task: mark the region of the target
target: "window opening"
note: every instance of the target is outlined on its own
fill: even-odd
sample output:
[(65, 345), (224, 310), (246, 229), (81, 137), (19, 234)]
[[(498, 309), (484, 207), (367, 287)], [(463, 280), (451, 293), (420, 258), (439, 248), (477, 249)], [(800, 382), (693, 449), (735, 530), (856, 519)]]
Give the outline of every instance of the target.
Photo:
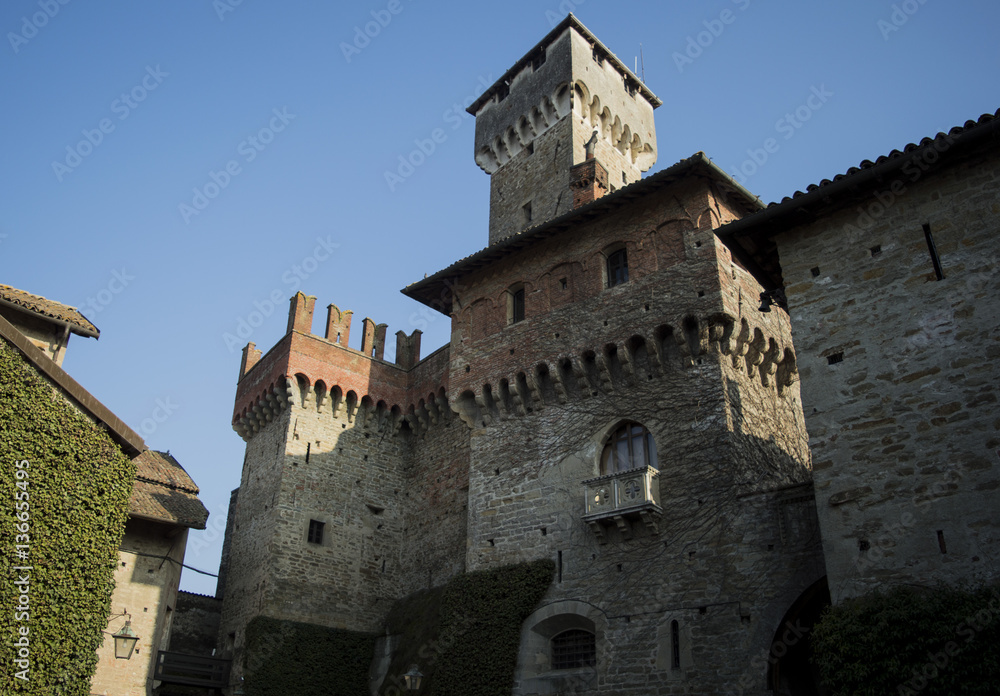
[(596, 664), (596, 643), (594, 634), (581, 629), (569, 629), (553, 637), (551, 641), (552, 657), (552, 669), (558, 670), (592, 666)]
[(315, 520), (310, 520), (307, 538), (307, 542), (315, 544), (322, 544), (325, 523)]
[(603, 450), (601, 461), (601, 474), (604, 475), (649, 466), (658, 469), (658, 462), (656, 446), (651, 433), (643, 426), (637, 423), (627, 423), (615, 431), (609, 438)]
[(607, 256), (607, 287), (614, 287), (623, 284), (628, 281), (628, 272), (627, 251), (623, 248), (613, 252)]

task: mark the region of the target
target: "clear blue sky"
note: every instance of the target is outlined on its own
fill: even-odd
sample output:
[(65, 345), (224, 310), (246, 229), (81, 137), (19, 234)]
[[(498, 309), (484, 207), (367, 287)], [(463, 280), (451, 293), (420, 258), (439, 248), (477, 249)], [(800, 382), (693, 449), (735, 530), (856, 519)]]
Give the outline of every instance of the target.
[[(656, 115), (660, 169), (700, 150), (740, 178), (767, 203), (857, 164), (1000, 107), (999, 5), (990, 0), (783, 2), (715, 0), (708, 2), (441, 2), (386, 0), (345, 3), (249, 0), (166, 2), (8, 0), (0, 7), (3, 165), (0, 183), (0, 282), (79, 307), (103, 331), (99, 341), (73, 337), (65, 366), (73, 376), (157, 448), (171, 451), (199, 484), (211, 516), (208, 533), (192, 533), (186, 563), (216, 573), (229, 494), (239, 483), (244, 443), (229, 427), (243, 339), (237, 330), (261, 308), (270, 316), (242, 334), (266, 351), (285, 331), (288, 298), (298, 289), (341, 307), (389, 324), (389, 331), (424, 329), (424, 355), (448, 341), (448, 319), (429, 317), (398, 289), (487, 245), (489, 180), (473, 161), (474, 120), (461, 109), (541, 39), (569, 9), (629, 66), (642, 49), (645, 83), (664, 101)], [(385, 176), (438, 128), (445, 138), (403, 182), (390, 187)], [(215, 580), (184, 571), (183, 589), (212, 594)], [(771, 137), (773, 151), (760, 167), (745, 163)], [(267, 311), (272, 294), (282, 299), (273, 313)], [(318, 309), (314, 330), (320, 332), (325, 309)]]

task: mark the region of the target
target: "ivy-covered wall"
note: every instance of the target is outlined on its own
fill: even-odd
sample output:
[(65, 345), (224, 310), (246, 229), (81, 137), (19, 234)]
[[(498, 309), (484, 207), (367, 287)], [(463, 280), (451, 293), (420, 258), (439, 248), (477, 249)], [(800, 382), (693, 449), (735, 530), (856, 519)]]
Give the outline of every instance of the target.
[[(405, 691), (402, 675), (415, 663), (425, 676), (419, 692), (424, 696), (508, 696), (512, 690), (522, 623), (534, 610), (551, 583), (555, 566), (549, 559), (456, 576), (443, 587), (419, 592), (397, 602), (387, 620), (387, 633), (397, 636), (395, 652), (379, 693), (388, 696), (398, 696)], [(249, 696), (367, 696), (376, 639), (373, 635), (257, 616), (248, 625), (244, 659), (245, 693)]]
[(554, 564), (550, 559), (530, 563), (511, 565), (456, 576), (443, 587), (416, 593), (398, 602), (391, 612), (387, 624), (388, 633), (399, 636), (399, 643), (380, 691), (383, 696), (399, 696), (406, 690), (401, 676), (414, 664), (424, 676), (420, 691), (423, 696), (508, 696), (512, 691), (522, 623), (535, 609), (549, 587), (554, 573)]
[(15, 349), (0, 341), (0, 537), (5, 547), (0, 555), (0, 611), (0, 693), (46, 696), (87, 696), (107, 621), (119, 546), (124, 530), (135, 467), (106, 433), (64, 399)]
[(372, 660), (375, 636), (367, 634), (257, 616), (247, 626), (243, 670), (245, 680), (244, 691), (247, 696), (285, 696), (290, 693), (299, 696), (367, 696), (369, 671)]
[(872, 696), (890, 694), (897, 696), (951, 696), (955, 694), (996, 694), (1000, 674), (1000, 584), (971, 591), (945, 587), (930, 589), (903, 587), (846, 601), (828, 609), (813, 631), (814, 654), (824, 680), (834, 696)]

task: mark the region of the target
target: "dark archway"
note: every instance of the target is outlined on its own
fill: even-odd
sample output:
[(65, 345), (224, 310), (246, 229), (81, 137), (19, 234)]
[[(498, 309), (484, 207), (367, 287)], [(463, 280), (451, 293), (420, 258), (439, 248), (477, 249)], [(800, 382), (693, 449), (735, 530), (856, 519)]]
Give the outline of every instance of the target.
[(805, 590), (792, 605), (784, 617), (772, 640), (770, 654), (768, 684), (773, 693), (783, 696), (827, 696), (829, 692), (820, 684), (818, 671), (812, 661), (812, 643), (810, 634), (813, 627), (819, 620), (822, 612), (831, 602), (826, 576)]

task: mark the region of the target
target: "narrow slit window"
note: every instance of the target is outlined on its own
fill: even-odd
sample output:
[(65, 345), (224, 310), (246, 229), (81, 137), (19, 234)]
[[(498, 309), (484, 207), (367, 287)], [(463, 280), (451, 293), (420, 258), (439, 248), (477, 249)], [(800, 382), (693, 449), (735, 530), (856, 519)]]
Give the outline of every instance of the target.
[(671, 636), (672, 658), (672, 669), (680, 669), (680, 646), (679, 623), (676, 619), (671, 622)]
[(928, 248), (936, 278), (939, 281), (944, 279), (943, 269), (941, 263), (932, 234), (929, 223), (925, 223), (923, 226), (924, 235)]
[(524, 320), (525, 316), (525, 291), (523, 286), (519, 286), (511, 289), (508, 293), (509, 301), (509, 311), (508, 316), (510, 325)]

